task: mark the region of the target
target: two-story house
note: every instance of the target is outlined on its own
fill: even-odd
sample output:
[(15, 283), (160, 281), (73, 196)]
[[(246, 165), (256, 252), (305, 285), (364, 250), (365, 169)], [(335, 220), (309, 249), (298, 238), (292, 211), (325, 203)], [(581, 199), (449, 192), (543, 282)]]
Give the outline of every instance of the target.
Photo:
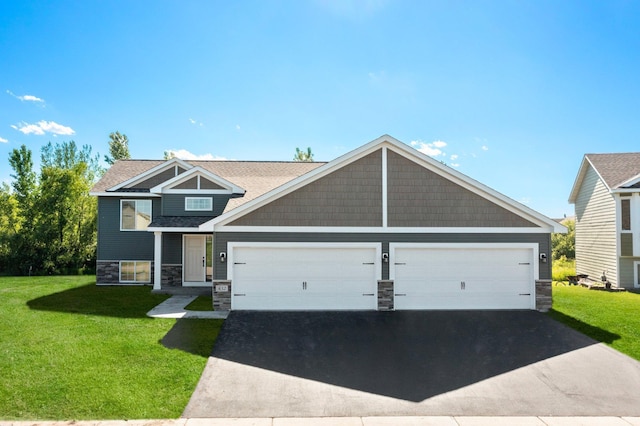
[(320, 309), (546, 309), (550, 304), (550, 233), (564, 231), (564, 226), (394, 139), (385, 135), (328, 163), (236, 161), (128, 160), (116, 162), (91, 191), (98, 197), (98, 229), (97, 284), (152, 284), (155, 291), (204, 286), (214, 288), (214, 303), (221, 309), (264, 309), (281, 310)]
[(590, 279), (601, 281), (603, 274), (613, 287), (630, 288), (640, 288), (640, 153), (609, 153), (607, 154), (586, 154), (583, 159), (568, 201), (575, 205), (576, 222), (575, 227), (576, 273), (588, 275)]

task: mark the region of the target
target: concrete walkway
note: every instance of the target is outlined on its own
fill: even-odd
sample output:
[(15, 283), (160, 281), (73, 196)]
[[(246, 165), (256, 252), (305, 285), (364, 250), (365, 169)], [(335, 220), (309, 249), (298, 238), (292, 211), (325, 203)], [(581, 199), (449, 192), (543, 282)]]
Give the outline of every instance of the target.
[(304, 426), (486, 426), (624, 426), (640, 426), (640, 417), (498, 417), (444, 416), (423, 416), (419, 417), (342, 417), (286, 418), (187, 418), (164, 420), (63, 421), (0, 421), (0, 426), (133, 426)]
[(146, 316), (157, 318), (195, 319), (226, 319), (229, 313), (228, 311), (194, 311), (186, 310), (185, 307), (195, 300), (198, 296), (191, 296), (177, 295), (171, 297), (148, 312)]

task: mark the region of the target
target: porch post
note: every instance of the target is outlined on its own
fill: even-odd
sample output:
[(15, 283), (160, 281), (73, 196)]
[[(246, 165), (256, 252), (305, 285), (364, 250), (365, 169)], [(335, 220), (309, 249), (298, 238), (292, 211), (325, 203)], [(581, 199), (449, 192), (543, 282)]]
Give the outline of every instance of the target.
[(153, 290), (161, 290), (162, 270), (162, 231), (154, 231), (154, 279)]

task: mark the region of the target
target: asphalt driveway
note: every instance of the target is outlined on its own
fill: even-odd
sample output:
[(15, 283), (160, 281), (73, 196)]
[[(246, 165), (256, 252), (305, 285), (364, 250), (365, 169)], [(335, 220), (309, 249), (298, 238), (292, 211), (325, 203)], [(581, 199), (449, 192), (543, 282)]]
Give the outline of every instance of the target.
[(232, 312), (225, 322), (202, 377), (184, 413), (184, 417), (295, 417), (340, 416), (453, 415), (463, 416), (504, 415), (571, 416), (640, 416), (640, 363), (561, 324), (540, 313), (532, 311), (416, 311), (412, 312)]

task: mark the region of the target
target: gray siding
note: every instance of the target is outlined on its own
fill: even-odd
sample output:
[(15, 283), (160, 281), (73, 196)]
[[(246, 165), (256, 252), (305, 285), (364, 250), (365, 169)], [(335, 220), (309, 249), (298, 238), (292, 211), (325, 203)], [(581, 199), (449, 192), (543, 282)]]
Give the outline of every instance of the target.
[[(196, 193), (192, 194), (163, 194), (162, 199), (162, 216), (208, 216), (215, 217), (221, 215), (225, 208), (229, 199), (231, 198), (231, 194), (224, 194), (206, 195)], [(185, 197), (213, 197), (213, 211), (185, 211)]]
[(194, 176), (194, 177), (178, 185), (172, 187), (175, 189), (197, 189), (197, 176)]
[(588, 274), (591, 278), (599, 279), (605, 270), (608, 279), (613, 285), (618, 285), (617, 267), (616, 226), (616, 204), (614, 199), (591, 166), (589, 166), (575, 201), (576, 223), (576, 269), (578, 274)]
[[(97, 260), (153, 260), (154, 250), (154, 234), (146, 231), (120, 231), (120, 202), (121, 198), (113, 197), (98, 197), (98, 231)], [(158, 216), (160, 211), (160, 201), (157, 197), (152, 200), (152, 214), (154, 218)], [(121, 199), (128, 199), (126, 196)]]
[(388, 226), (393, 227), (536, 227), (538, 226), (515, 214), (429, 170), (420, 165), (389, 150), (387, 167), (388, 171)]
[(162, 264), (182, 264), (182, 233), (163, 233), (163, 243)]
[[(220, 263), (218, 253), (223, 252), (228, 252), (227, 243), (232, 242), (382, 242), (382, 252), (389, 252), (389, 243), (414, 242), (443, 243), (462, 242), (475, 243), (537, 243), (541, 252), (551, 254), (551, 234), (469, 234), (459, 233), (409, 234), (405, 233), (397, 234), (378, 233), (372, 234), (328, 233), (215, 233), (214, 238), (214, 279), (227, 280), (227, 264)], [(539, 262), (539, 279), (551, 279), (551, 263), (545, 263)], [(383, 263), (382, 279), (389, 279), (389, 265)]]
[(382, 225), (382, 164), (381, 149), (325, 176), (308, 184), (232, 222), (231, 226), (356, 226), (377, 227)]
[[(166, 181), (175, 177), (176, 175), (175, 168), (173, 167), (169, 169), (156, 175), (152, 176), (148, 179), (132, 187), (138, 189), (148, 189), (160, 184)], [(178, 172), (181, 173), (183, 169), (179, 168)]]

